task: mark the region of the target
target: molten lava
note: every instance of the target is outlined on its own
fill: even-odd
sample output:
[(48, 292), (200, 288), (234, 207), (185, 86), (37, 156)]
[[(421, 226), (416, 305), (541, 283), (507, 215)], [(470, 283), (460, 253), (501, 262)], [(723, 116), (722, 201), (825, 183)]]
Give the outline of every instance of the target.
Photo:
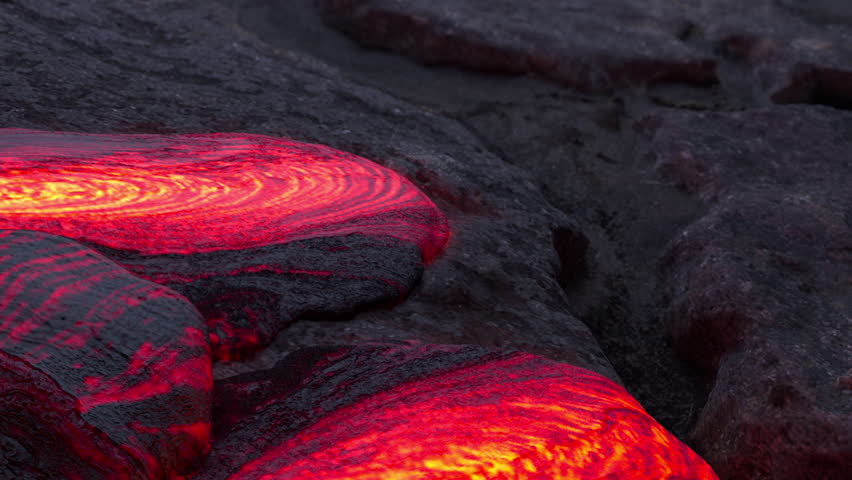
[[(242, 454), (213, 450), (213, 465), (198, 480), (371, 480), (375, 479), (400, 480), (602, 480), (712, 480), (717, 478), (707, 464), (648, 415), (633, 397), (620, 386), (594, 372), (523, 353), (483, 354), (474, 347), (467, 348), (426, 346), (381, 351), (358, 347), (334, 351), (316, 362), (317, 368), (294, 392), (273, 402), (266, 398), (251, 399), (248, 407), (255, 419), (231, 418), (226, 408), (224, 421), (236, 426), (238, 432), (253, 422), (270, 436)], [(243, 393), (228, 400), (235, 406), (264, 388), (279, 388), (255, 375), (242, 386), (222, 388)], [(253, 458), (235, 471), (221, 473), (235, 462), (231, 456)], [(289, 424), (316, 417), (293, 432)], [(237, 438), (222, 437), (222, 442), (236, 446)], [(264, 442), (268, 445), (261, 456), (255, 453)], [(292, 365), (283, 365), (289, 372), (299, 368)], [(271, 372), (269, 379), (280, 377), (280, 372)]]
[(41, 230), (104, 246), (152, 255), (242, 249), (320, 237), (342, 236), (357, 233), (374, 237), (389, 236), (419, 245), (425, 262), (431, 260), (443, 247), (449, 234), (446, 219), (429, 199), (405, 178), (365, 159), (330, 148), (259, 135), (213, 134), (163, 136), (159, 135), (97, 135), (2, 128), (0, 132), (0, 228)]
[(139, 278), (95, 252), (67, 238), (33, 231), (0, 230), (0, 478), (48, 478), (130, 480), (171, 479), (188, 471), (208, 449), (211, 426), (210, 417), (213, 384), (210, 349), (202, 316), (187, 300), (167, 288)]

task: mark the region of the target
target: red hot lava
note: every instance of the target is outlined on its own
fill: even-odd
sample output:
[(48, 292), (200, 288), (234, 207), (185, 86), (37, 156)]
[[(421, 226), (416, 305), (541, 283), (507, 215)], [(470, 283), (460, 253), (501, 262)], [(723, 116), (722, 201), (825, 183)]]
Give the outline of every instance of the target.
[(189, 471), (208, 449), (213, 381), (209, 346), (202, 316), (187, 300), (167, 288), (139, 278), (95, 252), (67, 238), (33, 231), (0, 230), (0, 478), (95, 480), (167, 480)]
[(0, 228), (40, 230), (117, 249), (151, 254), (192, 253), (242, 249), (307, 239), (360, 233), (369, 236), (390, 236), (418, 245), (426, 262), (441, 251), (449, 235), (446, 219), (429, 199), (405, 178), (368, 160), (326, 147), (259, 135), (238, 134), (154, 135), (101, 135), (2, 128), (0, 132)]
[[(211, 466), (201, 473), (198, 480), (448, 480), (636, 480), (717, 480), (709, 465), (654, 420), (625, 389), (594, 372), (523, 353), (494, 354), (477, 347), (418, 346), (383, 349), (355, 347), (329, 351), (306, 378), (297, 379), (298, 388), (283, 395), (270, 379), (301, 368), (286, 359), (266, 376), (255, 373), (222, 386), (224, 423), (233, 425), (233, 433), (220, 438), (227, 449), (213, 449)], [(268, 434), (243, 450), (254, 428), (261, 428)], [(247, 417), (233, 414), (228, 404), (249, 412)], [(265, 389), (271, 396), (257, 395)]]
[[(441, 252), (449, 236), (447, 220), (430, 199), (401, 175), (358, 156), (325, 147), (259, 135), (237, 134), (157, 135), (99, 135), (0, 128), (0, 228), (36, 230), (66, 236), (93, 246), (139, 276), (172, 287), (192, 301), (205, 314), (216, 359), (238, 359), (251, 355), (273, 340), (285, 324), (306, 314), (336, 314), (379, 302), (399, 300), (416, 283), (423, 266)], [(301, 296), (295, 292), (315, 291)]]

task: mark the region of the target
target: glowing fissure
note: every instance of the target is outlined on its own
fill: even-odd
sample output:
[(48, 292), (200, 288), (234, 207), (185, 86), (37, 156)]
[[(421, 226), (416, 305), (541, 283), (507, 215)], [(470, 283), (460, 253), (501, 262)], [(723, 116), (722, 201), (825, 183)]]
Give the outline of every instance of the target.
[(405, 178), (366, 159), (322, 146), (257, 135), (215, 134), (161, 136), (155, 135), (99, 135), (0, 128), (0, 228), (41, 230), (118, 249), (150, 254), (193, 253), (248, 248), (312, 238), (358, 234), (398, 238), (418, 245), (427, 262), (442, 250), (449, 234), (446, 219), (429, 199)]

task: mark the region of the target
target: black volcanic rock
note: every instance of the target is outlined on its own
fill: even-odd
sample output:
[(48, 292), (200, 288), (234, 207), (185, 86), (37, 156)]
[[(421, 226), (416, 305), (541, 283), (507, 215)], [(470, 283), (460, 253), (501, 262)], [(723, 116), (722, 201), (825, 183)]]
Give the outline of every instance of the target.
[(144, 278), (172, 287), (193, 302), (206, 318), (214, 354), (217, 359), (243, 359), (268, 345), (286, 324), (309, 314), (341, 314), (383, 301), (401, 300), (418, 280), (424, 265), (441, 252), (449, 235), (445, 217), (425, 195), (404, 178), (365, 159), (321, 146), (258, 135), (99, 135), (0, 128), (0, 191), (10, 191), (11, 195), (0, 194), (0, 228), (30, 229), (64, 235), (87, 243)]
[(178, 291), (193, 302), (208, 321), (215, 355), (218, 360), (237, 360), (249, 358), (273, 342), (282, 329), (300, 319), (312, 316), (352, 315), (359, 310), (374, 307), (378, 304), (394, 305), (403, 301), (410, 290), (418, 281), (423, 270), (420, 250), (410, 243), (401, 240), (353, 234), (345, 236), (310, 239), (263, 247), (186, 255), (146, 256), (99, 247), (101, 251), (138, 275), (153, 279)]
[(673, 478), (711, 480), (716, 478), (706, 464), (655, 422), (621, 386), (589, 371), (517, 351), (501, 351), (475, 346), (404, 344), (376, 344), (355, 346), (314, 347), (293, 352), (270, 369), (243, 374), (217, 382), (215, 447), (196, 480), (318, 479), (371, 478), (487, 478), (491, 479), (542, 478)]
[[(613, 378), (617, 377), (587, 328), (569, 312), (569, 305), (558, 279), (561, 267), (579, 264), (575, 258), (560, 258), (554, 247), (554, 236), (583, 235), (575, 223), (548, 204), (526, 174), (490, 153), (476, 137), (459, 123), (342, 79), (333, 68), (294, 50), (276, 52), (236, 26), (235, 11), (219, 2), (177, 2), (173, 1), (119, 2), (87, 0), (61, 5), (54, 1), (39, 1), (0, 3), (0, 30), (5, 31), (0, 48), (0, 86), (0, 126), (107, 133), (181, 133), (243, 131), (323, 144), (363, 156), (406, 176), (434, 200), (450, 220), (451, 236), (445, 253), (427, 266), (418, 286), (405, 302), (392, 308), (361, 311), (347, 321), (303, 320), (292, 324), (253, 364), (220, 366), (219, 375), (276, 363), (280, 352), (318, 343), (351, 343), (374, 340), (410, 338), (436, 343), (464, 343), (511, 346), (583, 366)], [(562, 252), (573, 257), (585, 256), (585, 249)]]
[(678, 7), (662, 2), (619, 0), (549, 0), (520, 3), (510, 0), (319, 0), (318, 4), (327, 22), (344, 31), (365, 45), (384, 48), (410, 55), (428, 64), (451, 64), (479, 70), (519, 74), (537, 73), (583, 91), (606, 91), (614, 88), (660, 82), (681, 82), (704, 85), (716, 83), (715, 60), (682, 40), (692, 27), (692, 23)]
[(1, 478), (54, 479), (166, 480), (187, 473), (208, 450), (213, 381), (209, 346), (203, 318), (186, 299), (165, 287), (137, 278), (115, 263), (67, 238), (31, 231), (0, 229), (0, 448), (0, 474)]
[(702, 196), (710, 205), (709, 212), (674, 239), (660, 266), (668, 302), (668, 324), (676, 349), (715, 378), (714, 387), (694, 432), (696, 447), (724, 479), (792, 479), (807, 478), (844, 479), (852, 469), (852, 391), (845, 380), (852, 357), (852, 199), (848, 178), (852, 180), (852, 114), (816, 107), (776, 107), (770, 109), (729, 113), (661, 113), (648, 119), (658, 171), (681, 186)]
[(759, 96), (767, 96), (776, 103), (820, 103), (846, 108), (852, 107), (852, 9), (848, 2), (824, 0), (817, 2), (790, 0), (758, 0), (747, 2), (732, 0), (713, 0), (703, 2), (700, 22), (705, 30), (707, 40), (715, 44), (720, 52), (730, 58), (743, 62), (752, 70), (754, 88)]
[(832, 0), (774, 0), (774, 3), (783, 7), (805, 18), (814, 22), (833, 24), (843, 24), (852, 25), (852, 5), (848, 2)]
[(848, 155), (852, 144), (852, 114), (825, 107), (790, 105), (731, 112), (690, 112), (669, 110), (647, 116), (638, 127), (651, 135), (654, 167), (660, 176), (707, 202), (714, 202), (731, 193), (746, 191), (755, 187), (804, 194), (833, 191), (840, 195), (847, 189), (842, 180), (852, 176), (852, 161)]

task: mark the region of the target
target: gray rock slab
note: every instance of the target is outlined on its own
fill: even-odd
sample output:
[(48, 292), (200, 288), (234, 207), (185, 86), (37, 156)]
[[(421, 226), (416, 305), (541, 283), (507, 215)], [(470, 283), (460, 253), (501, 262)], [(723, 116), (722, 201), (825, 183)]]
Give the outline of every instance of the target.
[(319, 5), (326, 21), (366, 45), (388, 49), (410, 55), (428, 64), (450, 64), (480, 70), (519, 74), (524, 73), (540, 74), (581, 90), (604, 91), (625, 86), (661, 82), (681, 82), (704, 85), (716, 83), (715, 58), (683, 41), (693, 26), (681, 7), (658, 1), (614, 0), (597, 1), (581, 0), (542, 0), (520, 4), (510, 0), (438, 0), (434, 1), (404, 0), (319, 0)]
[(778, 103), (820, 103), (846, 108), (852, 107), (852, 8), (848, 2), (827, 0), (808, 2), (792, 0), (760, 0), (749, 2), (741, 2), (730, 0), (710, 0), (704, 1), (696, 22), (702, 26), (707, 41), (716, 46), (719, 53), (744, 64), (751, 70), (752, 84), (756, 95)]
[(730, 193), (742, 191), (761, 185), (789, 191), (807, 190), (816, 187), (843, 192), (849, 184), (837, 180), (852, 178), (852, 159), (848, 156), (852, 143), (852, 114), (827, 107), (790, 105), (731, 112), (708, 112), (666, 111), (644, 117), (639, 126), (651, 135), (654, 167), (661, 177), (698, 196), (706, 202), (713, 202)]
[(852, 466), (852, 391), (847, 380), (852, 363), (852, 200), (849, 187), (852, 176), (852, 115), (827, 108), (791, 106), (731, 113), (662, 113), (651, 117), (646, 124), (653, 131), (651, 148), (661, 175), (704, 198), (710, 210), (673, 240), (661, 263), (662, 285), (667, 297), (667, 324), (677, 350), (713, 377), (714, 386), (693, 434), (696, 448), (725, 479), (846, 478)]

